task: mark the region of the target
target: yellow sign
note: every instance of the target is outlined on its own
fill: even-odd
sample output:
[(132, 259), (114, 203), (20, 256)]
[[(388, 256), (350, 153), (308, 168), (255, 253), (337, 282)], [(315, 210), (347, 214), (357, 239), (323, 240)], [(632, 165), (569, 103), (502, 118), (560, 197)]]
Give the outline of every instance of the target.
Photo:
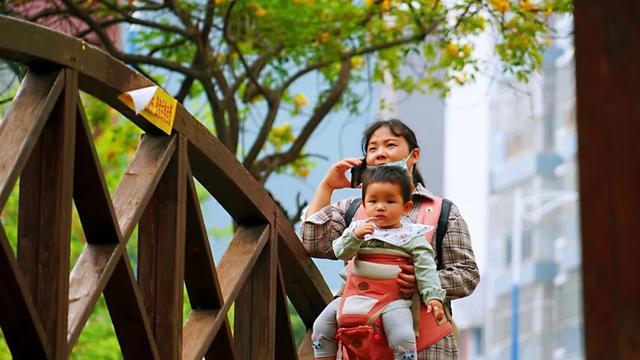
[(177, 105), (177, 100), (173, 98), (158, 86), (151, 86), (145, 88), (129, 91), (120, 95), (118, 98), (131, 109), (135, 111), (136, 114), (140, 114), (161, 130), (170, 135), (173, 127)]

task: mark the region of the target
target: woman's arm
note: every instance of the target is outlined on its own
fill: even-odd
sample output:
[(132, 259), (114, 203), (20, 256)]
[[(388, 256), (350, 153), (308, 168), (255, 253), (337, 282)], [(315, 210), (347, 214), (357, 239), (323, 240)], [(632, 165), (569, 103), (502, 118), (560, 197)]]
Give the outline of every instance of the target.
[(323, 208), (319, 211), (312, 215), (308, 216), (303, 215), (300, 231), (300, 237), (303, 245), (308, 252), (310, 256), (322, 258), (336, 259), (332, 246), (332, 241), (341, 236), (346, 227), (345, 217), (349, 206), (356, 198), (355, 197), (338, 201)]
[(446, 291), (448, 300), (465, 297), (469, 295), (473, 292), (480, 280), (479, 271), (475, 260), (470, 237), (467, 225), (456, 206), (452, 204), (451, 210), (448, 223), (447, 231), (442, 242), (442, 267), (438, 272), (442, 286)]
[(333, 165), (328, 171), (316, 190), (309, 206), (302, 214), (301, 222), (300, 237), (303, 245), (310, 255), (314, 257), (336, 259), (335, 255), (332, 248), (332, 240), (340, 237), (346, 226), (344, 217), (350, 204), (355, 198), (346, 199), (333, 204), (330, 203), (333, 190), (350, 186), (350, 181), (345, 177), (345, 172), (352, 167), (360, 164), (361, 160), (350, 158), (352, 159), (345, 159)]
[(310, 203), (307, 210), (307, 215), (312, 215), (314, 214), (331, 203), (331, 197), (334, 190), (344, 188), (350, 187), (350, 181), (345, 177), (345, 172), (355, 166), (360, 165), (361, 160), (353, 158), (346, 158), (336, 163), (330, 167), (327, 173), (318, 186)]

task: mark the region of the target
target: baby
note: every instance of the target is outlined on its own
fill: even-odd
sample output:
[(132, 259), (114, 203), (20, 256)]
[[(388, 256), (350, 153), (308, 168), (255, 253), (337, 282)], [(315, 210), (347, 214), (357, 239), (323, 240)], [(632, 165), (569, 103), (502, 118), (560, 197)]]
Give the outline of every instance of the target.
[[(354, 221), (344, 232), (341, 237), (333, 241), (333, 249), (337, 258), (345, 260), (354, 258), (364, 264), (371, 264), (372, 254), (378, 252), (397, 254), (395, 258), (405, 257), (406, 261), (413, 262), (421, 301), (427, 305), (427, 310), (433, 313), (437, 321), (441, 321), (444, 315), (442, 304), (446, 292), (441, 287), (434, 259), (434, 251), (423, 235), (433, 230), (432, 226), (416, 224), (404, 218), (412, 208), (410, 180), (406, 171), (397, 167), (381, 166), (367, 170), (362, 187), (364, 209), (367, 219), (363, 221)], [(383, 327), (390, 347), (394, 354), (394, 359), (416, 359), (416, 344), (411, 307), (411, 300), (405, 300), (393, 294), (391, 300), (379, 311)], [(357, 301), (348, 302), (344, 297), (349, 295), (343, 294), (328, 305), (314, 323), (312, 336), (315, 359), (334, 359), (337, 352), (336, 336), (337, 330), (337, 315), (349, 318), (345, 314), (354, 313), (354, 309), (346, 310), (352, 304), (362, 304), (367, 297), (359, 294)], [(347, 277), (352, 276), (358, 268), (355, 261), (348, 266)], [(366, 288), (375, 288), (376, 277), (367, 280)], [(380, 267), (379, 264), (358, 267), (365, 268)], [(387, 293), (378, 287), (377, 293)]]

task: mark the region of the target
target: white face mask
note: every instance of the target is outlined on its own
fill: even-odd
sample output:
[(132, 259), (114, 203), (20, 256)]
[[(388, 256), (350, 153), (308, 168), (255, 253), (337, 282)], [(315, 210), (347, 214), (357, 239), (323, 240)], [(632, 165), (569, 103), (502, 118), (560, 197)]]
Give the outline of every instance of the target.
[(412, 150), (409, 155), (404, 159), (399, 160), (397, 161), (384, 164), (375, 166), (367, 166), (368, 169), (372, 169), (381, 166), (387, 166), (398, 167), (404, 170), (408, 173), (409, 173), (409, 171), (407, 163), (408, 160), (411, 156), (413, 152)]

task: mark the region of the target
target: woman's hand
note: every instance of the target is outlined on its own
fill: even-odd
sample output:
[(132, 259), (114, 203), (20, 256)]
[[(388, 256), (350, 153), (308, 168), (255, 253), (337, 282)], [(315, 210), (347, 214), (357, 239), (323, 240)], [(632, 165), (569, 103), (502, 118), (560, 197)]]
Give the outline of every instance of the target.
[(429, 313), (433, 312), (434, 317), (438, 324), (440, 324), (444, 319), (444, 314), (443, 305), (441, 301), (435, 299), (431, 300), (427, 303), (427, 313)]
[(346, 171), (352, 168), (361, 164), (361, 159), (351, 158), (346, 158), (331, 166), (327, 172), (325, 176), (321, 182), (320, 186), (325, 186), (332, 190), (344, 188), (351, 187), (351, 183), (349, 179), (345, 176)]
[(310, 216), (314, 214), (331, 203), (332, 192), (336, 189), (350, 187), (350, 181), (345, 177), (345, 172), (352, 167), (360, 165), (361, 160), (353, 158), (346, 158), (332, 165), (325, 176), (316, 189), (314, 195), (309, 204), (309, 205), (305, 215)]
[(400, 293), (404, 298), (409, 299), (417, 290), (417, 286), (414, 268), (413, 265), (407, 264), (402, 264), (398, 266), (402, 269), (397, 278), (397, 282), (400, 286)]

